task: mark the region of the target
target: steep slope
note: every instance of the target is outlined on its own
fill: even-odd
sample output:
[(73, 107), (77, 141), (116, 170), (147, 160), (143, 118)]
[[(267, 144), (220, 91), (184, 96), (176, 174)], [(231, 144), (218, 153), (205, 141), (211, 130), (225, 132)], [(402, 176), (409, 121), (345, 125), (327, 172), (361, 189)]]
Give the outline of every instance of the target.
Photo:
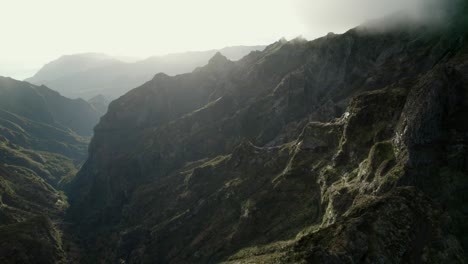
[(64, 192), (86, 157), (88, 139), (80, 136), (76, 133), (90, 134), (90, 122), (97, 122), (97, 112), (83, 100), (70, 100), (43, 86), (39, 87), (27, 83), (0, 77), (0, 263), (67, 263), (60, 224), (68, 205), (67, 198)]
[(81, 99), (70, 99), (62, 96), (57, 92), (50, 89), (44, 86), (38, 86), (8, 78), (0, 77), (0, 109), (13, 113), (34, 121), (65, 129), (70, 129), (82, 136), (92, 136), (93, 128), (97, 123), (101, 114), (88, 103)]
[(241, 58), (252, 51), (258, 50), (262, 50), (265, 46), (235, 46), (233, 47), (228, 47), (218, 50), (213, 50), (196, 52), (176, 53), (163, 56), (156, 56), (132, 63), (123, 62), (104, 55), (88, 54), (81, 54), (65, 56), (48, 64), (33, 77), (26, 79), (26, 81), (39, 85), (45, 84), (55, 90), (68, 97), (75, 98), (83, 98), (88, 99), (101, 94), (108, 98), (113, 99), (117, 98), (133, 88), (142, 84), (153, 77), (157, 73), (162, 72), (171, 75), (179, 74), (189, 72), (200, 66), (206, 64), (211, 57), (218, 51), (220, 51), (231, 59), (236, 60)]
[(66, 199), (32, 171), (25, 167), (0, 164), (0, 261), (3, 263), (65, 263), (65, 254), (62, 247), (61, 234), (51, 219), (56, 219), (62, 215), (66, 206)]
[(80, 164), (86, 158), (87, 140), (78, 136), (72, 132), (41, 123), (35, 122), (22, 117), (0, 109), (0, 150), (2, 153), (0, 161), (7, 164), (27, 167), (56, 187), (64, 180), (73, 176)]
[(300, 39), (276, 42), (261, 52), (254, 52), (235, 63), (217, 53), (207, 64), (191, 73), (172, 77), (161, 74), (113, 102), (95, 130), (87, 160), (74, 181), (70, 200), (72, 205), (68, 217), (75, 222), (87, 253), (83, 260), (134, 263), (214, 263), (222, 261), (242, 263), (465, 263), (468, 250), (466, 196), (468, 186), (467, 159), (467, 127), (464, 120), (468, 110), (468, 48), (466, 24), (455, 19), (444, 28), (421, 26), (390, 27), (383, 31), (364, 25), (340, 35), (331, 34), (310, 42)]

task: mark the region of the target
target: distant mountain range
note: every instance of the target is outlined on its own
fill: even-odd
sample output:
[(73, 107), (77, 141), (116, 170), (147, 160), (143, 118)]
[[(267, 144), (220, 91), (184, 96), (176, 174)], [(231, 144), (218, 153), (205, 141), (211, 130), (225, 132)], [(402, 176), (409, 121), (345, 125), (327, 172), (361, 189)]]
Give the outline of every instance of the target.
[(219, 50), (197, 51), (193, 52), (177, 53), (161, 56), (155, 56), (135, 62), (127, 62), (104, 54), (92, 53), (79, 54), (63, 56), (58, 59), (47, 64), (42, 68), (32, 77), (24, 80), (37, 85), (45, 85), (59, 92), (65, 96), (72, 98), (80, 98), (89, 99), (98, 95), (102, 95), (109, 99), (114, 99), (124, 94), (133, 88), (142, 84), (151, 79), (156, 74), (162, 72), (169, 75), (173, 75), (190, 72), (196, 68), (205, 65), (212, 56), (218, 51), (231, 60), (238, 60), (253, 51), (259, 50), (263, 50), (266, 46), (235, 46), (223, 48)]

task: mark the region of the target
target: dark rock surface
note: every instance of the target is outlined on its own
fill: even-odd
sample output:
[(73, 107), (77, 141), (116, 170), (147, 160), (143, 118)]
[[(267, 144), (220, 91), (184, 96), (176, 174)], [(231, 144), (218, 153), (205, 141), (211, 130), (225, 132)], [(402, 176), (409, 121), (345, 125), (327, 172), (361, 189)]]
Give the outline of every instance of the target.
[(468, 108), (468, 49), (466, 25), (454, 18), (451, 24), (442, 30), (425, 27), (395, 28), (380, 32), (362, 26), (340, 35), (331, 35), (309, 42), (299, 38), (288, 42), (281, 40), (236, 62), (231, 62), (218, 53), (207, 65), (191, 73), (172, 77), (162, 74), (110, 104), (108, 111), (96, 128), (88, 159), (72, 184), (69, 220), (74, 222), (85, 252), (82, 262), (166, 263), (366, 263), (465, 263), (467, 249), (467, 128), (465, 120)]

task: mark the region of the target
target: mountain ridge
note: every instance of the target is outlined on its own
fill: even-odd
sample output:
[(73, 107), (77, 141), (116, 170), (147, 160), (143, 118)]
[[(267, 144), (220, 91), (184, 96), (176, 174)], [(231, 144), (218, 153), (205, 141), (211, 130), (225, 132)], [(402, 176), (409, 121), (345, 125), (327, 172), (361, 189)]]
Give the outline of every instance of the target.
[[(174, 76), (158, 74), (150, 81), (112, 102), (107, 113), (96, 128), (88, 159), (73, 182), (69, 219), (75, 222), (88, 246), (86, 258), (133, 263), (194, 263), (237, 262), (295, 263), (400, 262), (463, 263), (466, 259), (467, 233), (464, 191), (467, 185), (466, 126), (461, 125), (468, 106), (465, 96), (468, 82), (466, 27), (455, 23), (444, 32), (422, 26), (409, 29), (393, 28), (382, 33), (360, 27), (339, 35), (331, 34), (313, 41), (298, 39), (273, 43), (260, 52), (253, 52), (237, 62), (230, 62), (217, 55), (212, 62), (220, 62), (226, 67), (213, 67), (209, 64), (190, 73)], [(107, 241), (101, 248), (97, 243)]]
[(181, 53), (175, 53), (159, 56), (154, 56), (141, 60), (133, 62), (124, 62), (107, 55), (90, 53), (64, 56), (47, 64), (32, 77), (24, 80), (38, 85), (45, 84), (55, 90), (71, 98), (80, 97), (87, 99), (102, 94), (108, 98), (113, 99), (117, 98), (132, 88), (142, 84), (159, 72), (164, 72), (170, 75), (180, 74), (192, 71), (195, 68), (204, 64), (218, 51), (223, 53), (233, 60), (237, 60), (252, 51), (257, 50), (261, 50), (265, 46), (234, 46), (204, 51), (197, 51)]
[(100, 115), (92, 106), (82, 99), (70, 99), (63, 96), (59, 93), (44, 86), (38, 86), (23, 82), (10, 78), (0, 77), (0, 92), (2, 95), (2, 100), (0, 100), (0, 107), (7, 110), (11, 110), (32, 120), (70, 128), (82, 136), (91, 136), (94, 125), (98, 122)]
[(64, 234), (62, 223), (68, 204), (66, 193), (72, 180), (87, 156), (87, 146), (94, 124), (100, 115), (83, 100), (73, 100), (66, 98), (44, 86), (38, 86), (8, 78), (0, 77), (0, 263), (67, 263), (69, 258), (67, 248), (70, 240)]

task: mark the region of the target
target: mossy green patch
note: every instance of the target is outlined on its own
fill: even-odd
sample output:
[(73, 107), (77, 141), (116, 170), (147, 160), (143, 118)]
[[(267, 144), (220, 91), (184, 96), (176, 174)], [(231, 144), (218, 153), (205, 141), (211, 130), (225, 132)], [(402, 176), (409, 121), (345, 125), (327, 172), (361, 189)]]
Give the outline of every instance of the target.
[(281, 259), (287, 252), (293, 244), (293, 240), (289, 241), (280, 241), (265, 245), (261, 246), (256, 246), (243, 249), (231, 256), (221, 263), (229, 264), (240, 263), (278, 263)]
[(223, 162), (227, 160), (232, 156), (230, 155), (220, 155), (206, 162), (199, 166), (201, 168), (207, 167), (211, 166), (214, 167)]
[(371, 149), (369, 155), (369, 159), (371, 162), (370, 166), (372, 166), (374, 170), (384, 162), (386, 161), (390, 161), (395, 159), (395, 156), (393, 144), (389, 141), (385, 141), (383, 142), (379, 142), (374, 145)]
[(38, 216), (19, 223), (0, 226), (0, 235), (1, 239), (0, 246), (0, 262), (5, 263), (64, 263), (65, 254), (63, 251), (62, 246), (61, 235), (54, 226), (50, 219), (45, 216)]

